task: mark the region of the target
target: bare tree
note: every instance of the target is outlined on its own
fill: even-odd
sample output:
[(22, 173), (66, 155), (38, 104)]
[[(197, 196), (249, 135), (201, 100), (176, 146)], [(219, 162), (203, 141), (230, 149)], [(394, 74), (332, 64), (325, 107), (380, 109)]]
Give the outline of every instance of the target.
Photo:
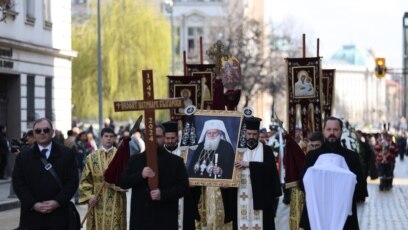
[[(285, 58), (300, 53), (300, 48), (292, 44), (299, 44), (290, 33), (290, 30), (285, 27), (274, 27), (270, 25), (265, 25), (261, 22), (255, 19), (245, 16), (239, 6), (232, 6), (225, 20), (226, 24), (224, 27), (216, 27), (211, 32), (214, 40), (221, 39), (225, 45), (230, 55), (235, 57), (240, 61), (241, 69), (241, 95), (244, 99), (244, 106), (247, 106), (257, 92), (267, 92), (274, 97), (278, 95), (283, 95), (287, 88), (286, 79), (286, 67)], [(272, 29), (267, 30), (268, 26)]]

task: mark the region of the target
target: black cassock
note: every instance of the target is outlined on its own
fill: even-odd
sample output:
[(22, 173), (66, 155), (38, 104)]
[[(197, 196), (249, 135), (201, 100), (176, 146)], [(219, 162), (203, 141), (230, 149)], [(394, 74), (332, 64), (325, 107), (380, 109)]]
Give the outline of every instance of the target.
[[(359, 200), (364, 199), (365, 195), (365, 191), (366, 183), (365, 179), (363, 178), (361, 165), (358, 154), (354, 152), (339, 145), (334, 150), (329, 148), (324, 144), (320, 148), (311, 151), (306, 154), (304, 165), (302, 172), (301, 179), (299, 182), (300, 189), (304, 192), (303, 178), (308, 168), (313, 166), (316, 162), (318, 158), (321, 154), (330, 153), (335, 153), (340, 155), (344, 157), (347, 164), (351, 172), (355, 174), (357, 179), (357, 183), (354, 192), (352, 204), (352, 215), (347, 218), (345, 225), (343, 229), (348, 230), (358, 230), (359, 228), (357, 214), (356, 201)], [(305, 203), (300, 222), (300, 227), (306, 230), (310, 229), (310, 225), (308, 216), (307, 211), (307, 207), (306, 203)]]
[[(263, 210), (263, 229), (268, 230), (274, 230), (275, 228), (273, 206), (275, 199), (282, 194), (276, 163), (275, 157), (272, 150), (269, 146), (263, 145), (263, 152), (264, 158), (263, 162), (250, 162), (249, 165), (253, 197), (253, 206), (255, 210)], [(221, 189), (223, 199), (225, 214), (225, 222), (233, 221), (233, 230), (237, 229), (237, 188), (230, 188), (228, 189)]]
[(158, 154), (158, 158), (159, 182), (158, 187), (162, 196), (160, 201), (153, 201), (150, 196), (150, 192), (147, 180), (142, 178), (142, 169), (147, 166), (146, 156), (146, 152), (134, 155), (129, 160), (128, 165), (123, 174), (121, 180), (121, 187), (125, 189), (132, 188), (130, 222), (129, 230), (159, 230), (163, 229), (174, 230), (178, 230), (178, 202), (180, 198), (189, 193), (189, 185), (187, 173), (183, 159), (173, 154), (169, 153), (163, 149)]

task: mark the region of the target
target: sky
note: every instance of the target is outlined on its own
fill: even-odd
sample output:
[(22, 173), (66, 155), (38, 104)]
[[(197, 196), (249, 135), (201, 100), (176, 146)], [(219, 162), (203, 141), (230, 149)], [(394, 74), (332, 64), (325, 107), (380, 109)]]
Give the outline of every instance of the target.
[(291, 32), (301, 40), (303, 32), (306, 34), (306, 46), (316, 53), (316, 42), (319, 37), (320, 43), (320, 55), (325, 59), (329, 59), (337, 50), (341, 49), (343, 45), (352, 44), (363, 50), (366, 49), (372, 49), (377, 57), (384, 57), (388, 68), (402, 68), (403, 42), (403, 38), (402, 27), (404, 12), (408, 12), (408, 0), (265, 0), (265, 15), (271, 20), (273, 25), (282, 25), (286, 23), (291, 23)]

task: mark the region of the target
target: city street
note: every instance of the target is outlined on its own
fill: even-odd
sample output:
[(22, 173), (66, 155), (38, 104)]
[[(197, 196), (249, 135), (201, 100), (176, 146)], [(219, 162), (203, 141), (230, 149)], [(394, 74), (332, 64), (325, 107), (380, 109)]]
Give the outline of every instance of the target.
[[(400, 230), (407, 229), (408, 223), (408, 159), (402, 162), (397, 159), (395, 171), (394, 186), (390, 191), (384, 192), (378, 190), (378, 180), (368, 180), (368, 184), (369, 196), (364, 203), (358, 205), (358, 212), (360, 227), (363, 230)], [(18, 226), (19, 214), (19, 208), (15, 208), (7, 211), (0, 212), (0, 230), (9, 230), (14, 229)], [(276, 220), (276, 228), (279, 230), (289, 230), (288, 221), (289, 207), (281, 202), (280, 201)], [(0, 195), (8, 194), (9, 184), (11, 183), (2, 183), (0, 186)], [(82, 218), (86, 211), (86, 206), (82, 205), (83, 206), (77, 206)], [(128, 198), (130, 198), (129, 193), (128, 194)]]

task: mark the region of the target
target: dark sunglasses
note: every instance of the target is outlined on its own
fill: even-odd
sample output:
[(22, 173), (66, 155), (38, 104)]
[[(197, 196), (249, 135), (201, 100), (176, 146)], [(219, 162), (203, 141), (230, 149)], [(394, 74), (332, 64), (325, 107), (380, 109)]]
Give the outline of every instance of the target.
[(33, 131), (37, 134), (41, 134), (43, 132), (45, 134), (49, 133), (51, 130), (50, 128), (46, 128), (42, 129), (36, 129)]

